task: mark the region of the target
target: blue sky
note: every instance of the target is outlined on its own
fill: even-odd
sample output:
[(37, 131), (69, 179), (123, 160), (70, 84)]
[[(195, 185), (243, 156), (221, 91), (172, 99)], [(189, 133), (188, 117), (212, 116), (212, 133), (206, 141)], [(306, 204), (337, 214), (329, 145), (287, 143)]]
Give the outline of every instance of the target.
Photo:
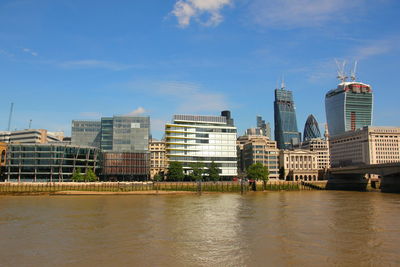
[(162, 135), (164, 123), (171, 120), (173, 114), (197, 114), (218, 115), (222, 109), (230, 109), (241, 134), (246, 128), (255, 127), (255, 115), (261, 115), (273, 125), (273, 99), (277, 81), (284, 75), (287, 88), (293, 91), (297, 110), (298, 128), (302, 132), (307, 115), (314, 114), (320, 124), (325, 123), (324, 94), (337, 86), (335, 59), (351, 61), (358, 59), (358, 80), (372, 85), (375, 99), (374, 112), (374, 125), (400, 126), (400, 72), (400, 1), (394, 0), (164, 0), (130, 1), (32, 0), (0, 0), (0, 77), (1, 103), (0, 130), (7, 128), (10, 103), (14, 102), (12, 129), (26, 129), (32, 118), (32, 128), (45, 128), (53, 131), (62, 130), (69, 134), (72, 119), (98, 119), (102, 116), (130, 114), (151, 115), (153, 136), (159, 139)]

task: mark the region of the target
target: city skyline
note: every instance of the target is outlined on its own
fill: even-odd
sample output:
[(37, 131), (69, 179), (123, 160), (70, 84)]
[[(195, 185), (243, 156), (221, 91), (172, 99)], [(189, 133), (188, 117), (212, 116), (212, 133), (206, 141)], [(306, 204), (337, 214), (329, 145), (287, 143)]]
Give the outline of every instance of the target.
[[(284, 75), (287, 86), (294, 94), (298, 126), (304, 125), (308, 114), (314, 114), (322, 129), (325, 122), (324, 95), (337, 86), (335, 59), (359, 60), (359, 80), (371, 85), (374, 92), (374, 125), (399, 126), (399, 110), (395, 102), (400, 96), (397, 87), (400, 36), (398, 14), (400, 3), (392, 0), (382, 1), (355, 1), (350, 4), (343, 1), (330, 1), (300, 0), (285, 9), (289, 1), (235, 1), (227, 0), (205, 1), (149, 1), (145, 3), (132, 3), (122, 2), (112, 5), (102, 1), (95, 7), (87, 3), (53, 2), (45, 0), (36, 2), (9, 0), (0, 4), (0, 59), (2, 103), (0, 122), (1, 131), (7, 129), (10, 102), (15, 103), (11, 130), (27, 128), (32, 118), (32, 128), (43, 128), (52, 131), (62, 130), (71, 135), (71, 120), (97, 119), (107, 116), (130, 114), (151, 116), (152, 136), (161, 138), (165, 124), (173, 114), (195, 114), (213, 115), (224, 109), (231, 110), (239, 133), (255, 126), (254, 117), (260, 114), (265, 121), (273, 124), (273, 94), (277, 81)], [(355, 8), (358, 16), (348, 16)]]

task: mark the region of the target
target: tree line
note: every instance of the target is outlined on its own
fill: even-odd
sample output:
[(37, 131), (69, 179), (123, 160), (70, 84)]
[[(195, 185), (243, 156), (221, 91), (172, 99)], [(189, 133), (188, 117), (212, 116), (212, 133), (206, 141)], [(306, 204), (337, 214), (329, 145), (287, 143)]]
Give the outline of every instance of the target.
[[(213, 162), (208, 166), (202, 163), (193, 163), (189, 165), (191, 172), (186, 176), (184, 172), (182, 163), (174, 161), (169, 163), (168, 171), (165, 176), (157, 173), (154, 179), (158, 181), (164, 180), (171, 181), (182, 181), (186, 180), (197, 181), (220, 181), (220, 170), (217, 164)], [(265, 186), (267, 182), (269, 177), (269, 172), (268, 168), (261, 163), (254, 163), (247, 168), (245, 176), (247, 179), (257, 181), (263, 181)]]

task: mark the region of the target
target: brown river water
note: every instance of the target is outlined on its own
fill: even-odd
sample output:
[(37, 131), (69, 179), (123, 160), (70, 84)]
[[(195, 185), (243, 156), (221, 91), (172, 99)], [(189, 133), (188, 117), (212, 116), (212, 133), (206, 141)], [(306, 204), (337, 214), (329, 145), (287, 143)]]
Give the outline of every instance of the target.
[(396, 194), (325, 191), (301, 191), (297, 192), (277, 192), (237, 194), (171, 195), (89, 196), (0, 196), (0, 266), (393, 266), (400, 265), (400, 195)]

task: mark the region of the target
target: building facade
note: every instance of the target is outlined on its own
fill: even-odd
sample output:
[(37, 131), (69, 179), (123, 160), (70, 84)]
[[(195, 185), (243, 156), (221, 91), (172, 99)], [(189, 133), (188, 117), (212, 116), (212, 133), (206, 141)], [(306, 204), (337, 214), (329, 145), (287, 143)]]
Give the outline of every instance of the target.
[(7, 143), (3, 142), (0, 142), (0, 181), (2, 181), (5, 179), (4, 172), (5, 174), (6, 161)]
[(167, 172), (168, 165), (166, 157), (165, 140), (161, 140), (161, 141), (153, 139), (149, 142), (150, 160), (150, 178), (153, 179), (158, 174), (163, 175)]
[(53, 142), (62, 142), (64, 137), (64, 132), (50, 132), (44, 129), (25, 129), (27, 130), (11, 131), (6, 131), (0, 132), (0, 142), (11, 143), (30, 143), (43, 144)]
[(150, 173), (150, 157), (149, 150), (150, 128), (150, 118), (147, 116), (115, 116), (111, 117), (104, 117), (99, 121), (72, 121), (72, 144), (79, 145), (86, 145), (91, 144), (101, 149), (103, 153), (103, 172), (100, 177), (105, 180), (145, 180), (149, 179)]
[(271, 138), (271, 133), (270, 124), (265, 122), (265, 120), (263, 120), (261, 116), (256, 116), (257, 128), (261, 130), (262, 132), (261, 136), (262, 135), (267, 136), (270, 140)]
[(261, 163), (268, 168), (269, 172), (269, 179), (279, 179), (279, 149), (277, 149), (276, 141), (271, 140), (265, 136), (247, 136), (247, 140), (243, 144), (242, 152), (243, 156), (242, 157), (243, 163), (238, 165), (243, 166), (242, 172), (244, 171), (251, 165), (257, 163)]
[(101, 135), (101, 121), (79, 120), (72, 120), (71, 139), (71, 144), (74, 145), (100, 147)]
[(70, 181), (72, 176), (73, 172), (79, 168), (83, 174), (90, 168), (97, 173), (101, 158), (100, 149), (93, 147), (85, 147), (55, 143), (43, 144), (24, 144), (10, 143), (8, 147), (6, 159), (6, 169), (5, 176), (8, 181), (52, 181)]
[(224, 111), (221, 116), (182, 115), (174, 115), (172, 123), (167, 123), (165, 127), (166, 147), (166, 155), (169, 162), (174, 161), (181, 162), (183, 166), (185, 174), (190, 174), (191, 170), (190, 165), (194, 163), (202, 163), (207, 166), (213, 162), (217, 164), (220, 170), (220, 177), (223, 179), (228, 179), (237, 175), (237, 161), (236, 144), (237, 130), (233, 123), (233, 119), (230, 116), (230, 112)]
[(367, 126), (354, 131), (350, 131), (330, 138), (331, 163), (332, 167), (339, 167), (355, 165), (388, 163), (395, 162), (400, 162), (400, 127), (387, 127)]
[(285, 180), (292, 181), (314, 181), (318, 180), (317, 156), (317, 152), (311, 151), (309, 150), (298, 149), (294, 150), (280, 150), (280, 156), (279, 158), (281, 171), (281, 178)]
[(372, 125), (373, 99), (372, 89), (370, 85), (358, 82), (343, 82), (338, 85), (338, 87), (328, 92), (325, 97), (325, 105), (327, 122), (330, 135), (333, 136), (349, 131), (354, 131), (365, 126), (369, 126)]
[(304, 129), (304, 133), (303, 135), (304, 141), (307, 141), (316, 138), (320, 138), (321, 136), (321, 135), (318, 124), (314, 116), (312, 115), (313, 114), (309, 115), (306, 121)]
[(275, 89), (274, 113), (275, 129), (275, 140), (277, 141), (277, 145), (279, 149), (286, 149), (291, 148), (293, 144), (298, 144), (301, 140), (301, 135), (298, 131), (297, 124), (295, 107), (293, 98), (292, 91), (286, 90), (283, 85), (281, 89)]

